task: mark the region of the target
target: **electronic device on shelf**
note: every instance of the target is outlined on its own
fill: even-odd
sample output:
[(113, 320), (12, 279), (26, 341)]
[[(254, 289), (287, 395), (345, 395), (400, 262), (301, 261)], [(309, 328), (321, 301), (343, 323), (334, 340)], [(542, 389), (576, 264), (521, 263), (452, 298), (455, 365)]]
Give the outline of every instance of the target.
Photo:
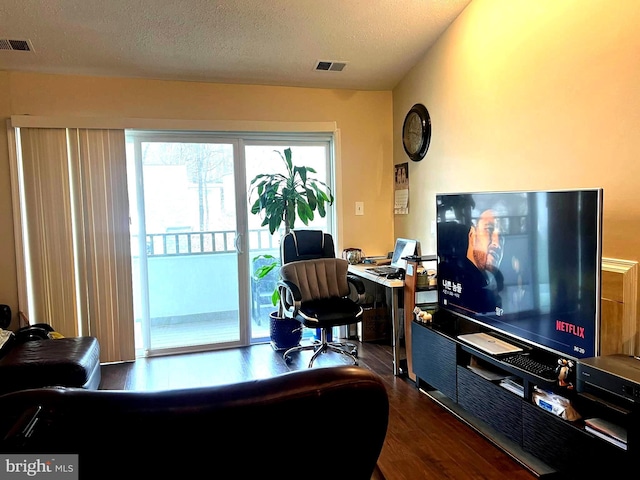
[(577, 392), (608, 392), (619, 398), (636, 403), (640, 403), (640, 357), (630, 356), (622, 354), (615, 354), (582, 359), (577, 362)]
[(597, 356), (599, 352), (599, 335), (603, 190), (595, 188), (576, 190), (493, 192), (436, 194), (438, 277), (438, 308), (470, 320), (526, 346), (537, 347), (572, 360)]
[(502, 355), (510, 353), (521, 352), (523, 349), (484, 332), (479, 333), (461, 334), (457, 338), (482, 351), (494, 355)]
[(386, 276), (393, 275), (389, 278), (402, 278), (402, 273), (406, 270), (407, 262), (403, 257), (405, 257), (416, 254), (418, 246), (417, 240), (401, 238), (397, 238), (392, 256), (391, 262), (389, 266), (380, 266), (367, 268), (368, 271), (377, 275)]

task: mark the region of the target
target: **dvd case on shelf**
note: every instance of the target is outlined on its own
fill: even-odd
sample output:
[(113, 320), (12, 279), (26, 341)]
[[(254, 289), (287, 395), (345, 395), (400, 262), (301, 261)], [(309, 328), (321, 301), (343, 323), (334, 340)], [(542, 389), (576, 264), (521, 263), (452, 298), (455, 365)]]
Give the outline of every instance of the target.
[(596, 417), (594, 418), (585, 419), (585, 430), (625, 450), (627, 449), (627, 431), (624, 427), (601, 418)]
[(524, 387), (520, 384), (510, 378), (505, 378), (498, 383), (503, 388), (514, 393), (523, 398), (524, 398)]
[(600, 431), (593, 428), (588, 425), (585, 425), (585, 430), (590, 433), (626, 451), (627, 449), (627, 443), (619, 440)]

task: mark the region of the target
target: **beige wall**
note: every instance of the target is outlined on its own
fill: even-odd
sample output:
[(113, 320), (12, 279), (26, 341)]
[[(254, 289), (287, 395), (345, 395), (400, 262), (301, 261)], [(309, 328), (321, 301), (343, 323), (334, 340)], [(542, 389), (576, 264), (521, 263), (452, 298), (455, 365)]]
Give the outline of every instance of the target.
[[(0, 118), (25, 114), (43, 116), (81, 116), (193, 120), (232, 120), (286, 122), (335, 122), (340, 132), (339, 150), (340, 162), (336, 176), (337, 183), (336, 202), (338, 210), (339, 240), (337, 248), (359, 246), (368, 254), (386, 253), (393, 243), (392, 186), (392, 95), (390, 91), (374, 92), (156, 81), (129, 79), (47, 75), (0, 71)], [(0, 303), (7, 303), (17, 314), (17, 292), (6, 133), (3, 127), (0, 132), (0, 250), (3, 254), (0, 258)], [(355, 201), (365, 202), (365, 216), (355, 216)]]
[(593, 187), (604, 187), (603, 253), (605, 257), (640, 261), (640, 160), (640, 3), (636, 0), (535, 0), (473, 0), (435, 45), (393, 91), (394, 117), (394, 163), (402, 163), (408, 160), (402, 149), (400, 134), (405, 114), (414, 103), (424, 103), (432, 118), (433, 135), (428, 153), (420, 163), (410, 162), (410, 215), (394, 217), (396, 235), (420, 238), (425, 253), (435, 252), (435, 239), (431, 234), (431, 224), (435, 218), (435, 193), (441, 192), (524, 189), (551, 189)]
[[(0, 128), (0, 304), (6, 304), (10, 306), (15, 316), (18, 302), (14, 241), (13, 220), (11, 198), (11, 190), (6, 129), (3, 124)], [(10, 115), (10, 99), (7, 94), (9, 87), (9, 74), (0, 71), (0, 118), (4, 119)]]
[(429, 253), (435, 251), (430, 223), (435, 219), (435, 192), (596, 187), (604, 187), (604, 257), (640, 260), (640, 204), (637, 191), (640, 186), (640, 32), (640, 2), (633, 0), (608, 1), (604, 0), (541, 0), (535, 1), (473, 0), (437, 43), (393, 92), (394, 114), (394, 164), (407, 161), (400, 139), (402, 120), (413, 103), (423, 103), (429, 109), (433, 131), (430, 149), (422, 162), (410, 162), (410, 215), (395, 216), (396, 234), (420, 238)]

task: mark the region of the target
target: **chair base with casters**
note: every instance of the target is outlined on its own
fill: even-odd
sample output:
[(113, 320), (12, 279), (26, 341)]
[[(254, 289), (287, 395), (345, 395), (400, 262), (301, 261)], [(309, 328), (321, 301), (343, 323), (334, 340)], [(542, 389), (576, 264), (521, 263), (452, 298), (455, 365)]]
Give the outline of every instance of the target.
[(291, 359), (291, 354), (298, 352), (310, 350), (314, 350), (314, 353), (309, 361), (308, 368), (312, 368), (314, 362), (318, 356), (329, 351), (332, 351), (343, 355), (351, 359), (354, 365), (358, 365), (358, 360), (357, 347), (352, 344), (345, 344), (337, 342), (328, 342), (328, 329), (321, 329), (321, 340), (308, 345), (304, 345), (293, 347), (287, 350), (283, 355), (285, 362), (289, 362)]
[[(349, 352), (353, 356), (357, 357), (357, 345), (353, 343), (346, 341), (348, 342), (333, 341), (333, 332), (331, 328), (326, 331), (326, 342), (336, 347), (340, 347)], [(315, 333), (313, 341), (313, 344), (317, 346), (323, 341), (322, 337), (323, 329), (319, 328), (315, 328)], [(323, 350), (327, 352), (327, 349)]]

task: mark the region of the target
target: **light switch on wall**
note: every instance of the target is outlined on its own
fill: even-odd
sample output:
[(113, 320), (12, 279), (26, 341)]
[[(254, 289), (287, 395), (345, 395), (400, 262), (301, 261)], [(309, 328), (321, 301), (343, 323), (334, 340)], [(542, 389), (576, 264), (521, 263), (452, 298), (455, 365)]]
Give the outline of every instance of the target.
[(355, 215), (364, 215), (364, 202), (356, 202), (355, 205)]

